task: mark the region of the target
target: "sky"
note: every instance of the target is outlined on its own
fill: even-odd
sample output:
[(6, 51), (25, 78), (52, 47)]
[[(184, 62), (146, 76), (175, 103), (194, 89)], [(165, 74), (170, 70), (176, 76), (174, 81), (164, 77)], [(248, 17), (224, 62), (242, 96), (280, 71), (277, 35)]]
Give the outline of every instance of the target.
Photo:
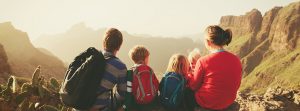
[(144, 34), (156, 36), (177, 37), (199, 33), (202, 33), (206, 26), (219, 23), (220, 17), (226, 15), (242, 15), (254, 8), (260, 10), (263, 14), (275, 6), (284, 6), (300, 0), (0, 0), (0, 23), (2, 22), (11, 21), (16, 28), (21, 30), (27, 32), (31, 40), (34, 40), (44, 34), (53, 34), (65, 32), (68, 29), (73, 25), (78, 23), (83, 22), (88, 26), (96, 29), (110, 27), (114, 27), (132, 34)]

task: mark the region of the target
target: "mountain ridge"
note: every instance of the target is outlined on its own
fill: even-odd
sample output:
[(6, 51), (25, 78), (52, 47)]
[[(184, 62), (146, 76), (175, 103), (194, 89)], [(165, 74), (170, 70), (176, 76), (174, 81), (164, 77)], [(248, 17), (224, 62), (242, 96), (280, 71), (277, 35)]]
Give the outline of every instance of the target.
[[(125, 31), (121, 31), (124, 38), (123, 43), (120, 50), (117, 55), (127, 66), (129, 69), (133, 64), (128, 55), (129, 49), (133, 48), (133, 46), (138, 45), (143, 45), (150, 50), (150, 64), (156, 72), (160, 73), (164, 73), (167, 66), (168, 61), (172, 54), (177, 53), (181, 53), (187, 55), (188, 52), (199, 46), (204, 47), (204, 45), (200, 43), (197, 43), (193, 40), (189, 38), (178, 38), (156, 37), (148, 37), (144, 35), (129, 34)], [(82, 51), (89, 47), (95, 47), (98, 49), (102, 49), (102, 38), (106, 30), (107, 29), (100, 29), (94, 30), (81, 23), (76, 24), (64, 33), (53, 35), (41, 37), (42, 38), (34, 40), (33, 42), (36, 46), (45, 48), (52, 52), (55, 55), (70, 63), (74, 57)], [(58, 47), (60, 43), (64, 41), (66, 42), (63, 47)], [(83, 34), (81, 30), (86, 30)], [(82, 29), (80, 30), (72, 30), (74, 29)]]
[(0, 23), (0, 43), (3, 45), (7, 55), (8, 61), (9, 64), (11, 68), (12, 73), (11, 71), (10, 75), (14, 75), (24, 77), (31, 77), (31, 73), (35, 70), (33, 69), (39, 65), (40, 65), (45, 68), (43, 68), (43, 72), (47, 74), (44, 75), (50, 76), (48, 77), (53, 76), (57, 78), (62, 79), (64, 75), (64, 73), (66, 69), (64, 66), (62, 61), (61, 61), (56, 57), (47, 55), (40, 51), (32, 45), (28, 36), (27, 33), (17, 29), (13, 26), (11, 22), (3, 22), (5, 23)]

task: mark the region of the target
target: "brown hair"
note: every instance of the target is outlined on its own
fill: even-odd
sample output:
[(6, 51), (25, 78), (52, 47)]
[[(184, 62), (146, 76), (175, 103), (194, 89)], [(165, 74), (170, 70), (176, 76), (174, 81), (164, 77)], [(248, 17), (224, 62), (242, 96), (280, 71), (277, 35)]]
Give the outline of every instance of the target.
[(206, 38), (214, 44), (220, 46), (229, 45), (232, 39), (232, 31), (229, 29), (223, 30), (220, 26), (214, 25), (210, 25), (212, 26), (208, 26), (206, 29), (206, 33), (208, 38)]
[(170, 58), (169, 62), (166, 72), (173, 72), (185, 75), (186, 74), (188, 73), (189, 68), (189, 64), (187, 58), (183, 55), (179, 54), (175, 54)]
[(138, 63), (145, 62), (145, 59), (150, 55), (149, 51), (143, 46), (141, 45), (137, 45), (133, 47), (129, 52), (129, 57), (135, 62), (133, 63)]
[(121, 32), (117, 29), (113, 28), (111, 28), (107, 30), (104, 36), (103, 43), (103, 47), (105, 51), (113, 52), (119, 50), (121, 46), (123, 41), (123, 37)]

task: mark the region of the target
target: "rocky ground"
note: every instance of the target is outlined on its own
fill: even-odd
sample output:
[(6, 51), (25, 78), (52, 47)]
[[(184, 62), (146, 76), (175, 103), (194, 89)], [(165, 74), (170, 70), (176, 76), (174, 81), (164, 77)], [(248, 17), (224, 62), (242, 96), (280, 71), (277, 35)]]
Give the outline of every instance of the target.
[(291, 90), (285, 89), (278, 87), (274, 88), (269, 88), (263, 95), (245, 94), (239, 93), (236, 99), (236, 103), (235, 103), (227, 110), (230, 111), (300, 111), (300, 94), (299, 90)]
[[(269, 88), (263, 95), (249, 94), (242, 93), (238, 93), (237, 97), (235, 101), (229, 108), (225, 110), (220, 110), (223, 111), (300, 111), (300, 90), (296, 90), (286, 89), (280, 87), (276, 87), (274, 88)], [(195, 111), (213, 111), (211, 110), (210, 110), (198, 108), (199, 109), (195, 109)], [(165, 111), (165, 110), (161, 108), (158, 108), (154, 111)], [(182, 111), (184, 110), (180, 110), (178, 111)]]

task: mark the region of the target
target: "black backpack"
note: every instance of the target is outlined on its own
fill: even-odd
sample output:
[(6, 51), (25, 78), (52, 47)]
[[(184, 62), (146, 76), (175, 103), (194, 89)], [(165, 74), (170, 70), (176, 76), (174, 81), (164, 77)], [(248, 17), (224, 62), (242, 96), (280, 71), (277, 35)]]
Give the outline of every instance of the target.
[(104, 56), (100, 50), (99, 52), (96, 48), (90, 47), (75, 58), (73, 62), (69, 65), (68, 69), (65, 75), (63, 83), (59, 93), (60, 93), (61, 99), (63, 103), (67, 106), (82, 110), (85, 109), (92, 107), (96, 100), (97, 96), (97, 91), (101, 81), (102, 76), (105, 70), (106, 61)]

